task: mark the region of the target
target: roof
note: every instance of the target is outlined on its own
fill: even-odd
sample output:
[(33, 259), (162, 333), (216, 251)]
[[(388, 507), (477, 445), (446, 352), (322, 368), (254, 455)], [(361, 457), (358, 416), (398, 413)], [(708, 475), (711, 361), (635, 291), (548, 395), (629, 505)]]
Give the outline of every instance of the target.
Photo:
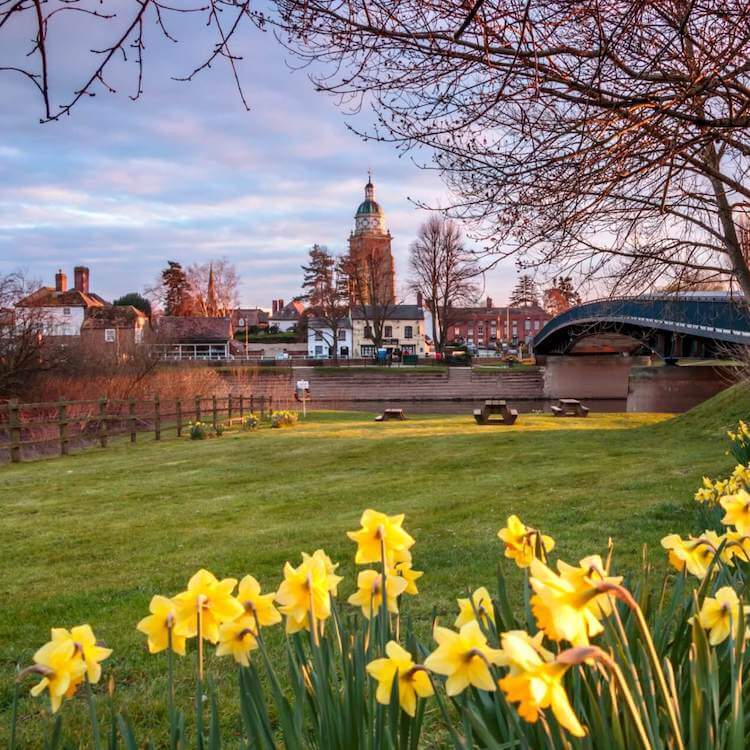
[(375, 214), (382, 215), (383, 211), (379, 204), (373, 199), (365, 199), (359, 206), (357, 210), (355, 215), (370, 214)]
[(185, 343), (202, 342), (225, 342), (231, 338), (232, 330), (230, 318), (184, 317), (175, 316), (162, 316), (158, 321), (158, 337), (172, 341)]
[(504, 317), (508, 314), (515, 316), (532, 314), (551, 318), (551, 315), (538, 305), (530, 305), (532, 306), (508, 307), (457, 307), (451, 309), (452, 317), (459, 320), (470, 318)]
[(268, 323), (269, 317), (268, 313), (260, 308), (237, 308), (231, 311), (231, 318), (234, 327), (239, 327), (239, 320), (242, 319), (245, 321), (245, 326), (250, 327), (257, 326), (263, 323)]
[[(384, 311), (385, 315), (378, 315), (387, 320), (424, 320), (424, 309), (415, 304), (395, 304), (385, 307)], [(363, 307), (358, 305), (352, 309), (352, 318), (358, 320), (369, 319), (373, 318), (372, 307), (368, 305)]]
[(57, 292), (54, 287), (41, 287), (16, 303), (16, 307), (82, 307), (87, 308), (102, 307), (108, 304), (100, 297), (93, 293), (86, 293), (74, 289), (70, 289), (64, 292)]
[(268, 320), (298, 320), (301, 316), (305, 308), (303, 303), (299, 300), (293, 300), (286, 305), (279, 311), (270, 315)]
[(145, 322), (148, 318), (144, 313), (133, 306), (129, 305), (125, 306), (111, 305), (100, 308), (93, 308), (89, 310), (80, 330), (86, 330), (110, 328), (134, 328), (141, 321)]
[[(308, 329), (319, 330), (330, 329), (330, 323), (325, 320), (317, 318), (308, 319)], [(341, 329), (349, 329), (353, 326), (348, 318), (344, 318), (339, 322), (337, 327)]]

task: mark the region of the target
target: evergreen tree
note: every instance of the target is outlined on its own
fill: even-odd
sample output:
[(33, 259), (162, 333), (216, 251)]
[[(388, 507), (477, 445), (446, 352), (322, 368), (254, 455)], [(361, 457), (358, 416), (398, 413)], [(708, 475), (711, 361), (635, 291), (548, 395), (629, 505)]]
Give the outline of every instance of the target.
[(192, 301), (190, 292), (191, 286), (187, 276), (180, 263), (173, 261), (168, 261), (168, 267), (162, 271), (161, 280), (164, 291), (164, 300), (165, 314), (169, 316), (186, 316), (192, 313)]
[(137, 292), (132, 292), (126, 294), (115, 300), (114, 299), (113, 305), (118, 306), (132, 306), (139, 310), (151, 318), (152, 307), (151, 309), (151, 302)]
[(539, 296), (536, 284), (531, 276), (527, 275), (523, 275), (518, 280), (510, 296), (509, 302), (509, 306), (514, 307), (525, 307), (538, 305)]

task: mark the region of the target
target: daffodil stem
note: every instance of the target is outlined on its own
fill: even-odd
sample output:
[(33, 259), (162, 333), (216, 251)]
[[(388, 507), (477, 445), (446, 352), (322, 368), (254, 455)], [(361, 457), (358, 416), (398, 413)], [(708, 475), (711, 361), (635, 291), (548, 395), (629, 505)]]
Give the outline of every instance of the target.
[(203, 618), (202, 611), (203, 609), (202, 604), (199, 600), (198, 604), (197, 623), (198, 649), (198, 672), (199, 680), (202, 686), (204, 676), (203, 642)]
[(170, 725), (170, 745), (173, 750), (176, 746), (176, 725), (174, 713), (174, 701), (173, 650), (173, 638), (172, 627), (167, 627), (168, 641), (167, 657), (168, 667), (168, 710)]
[(652, 750), (652, 747), (629, 687), (619, 666), (614, 660), (608, 658), (605, 663), (614, 674), (621, 691), (624, 697), (629, 712), (634, 723), (640, 740), (644, 750)]
[(90, 681), (89, 681), (87, 676), (85, 679), (86, 685), (86, 691), (92, 728), (92, 734), (94, 750), (100, 750), (101, 746), (101, 741), (96, 710), (95, 702)]

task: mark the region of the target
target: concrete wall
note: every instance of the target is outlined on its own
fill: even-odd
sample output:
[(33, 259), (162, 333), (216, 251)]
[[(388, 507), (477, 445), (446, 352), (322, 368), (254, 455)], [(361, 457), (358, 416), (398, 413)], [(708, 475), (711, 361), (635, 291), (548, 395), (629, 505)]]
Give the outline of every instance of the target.
[(649, 358), (624, 356), (620, 354), (600, 355), (552, 356), (544, 357), (544, 393), (547, 398), (610, 399), (625, 399), (628, 395), (628, 379), (632, 366), (642, 366), (649, 363)]
[(634, 367), (630, 374), (627, 401), (627, 412), (655, 412), (680, 413), (690, 409), (715, 395), (733, 384), (733, 374), (730, 369), (714, 367), (706, 365), (688, 365), (684, 366)]

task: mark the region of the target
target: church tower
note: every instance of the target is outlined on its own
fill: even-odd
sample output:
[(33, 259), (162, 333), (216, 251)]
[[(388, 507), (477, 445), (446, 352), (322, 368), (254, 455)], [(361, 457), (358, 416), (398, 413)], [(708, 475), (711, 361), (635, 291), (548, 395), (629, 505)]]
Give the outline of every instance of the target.
[(349, 238), (349, 255), (351, 271), (350, 275), (358, 277), (352, 286), (352, 297), (367, 303), (371, 302), (371, 297), (376, 297), (375, 301), (381, 304), (390, 304), (395, 302), (395, 270), (391, 247), (392, 237), (387, 228), (384, 213), (380, 205), (375, 201), (375, 191), (370, 174), (365, 189), (365, 199), (359, 206), (355, 215), (355, 228)]

